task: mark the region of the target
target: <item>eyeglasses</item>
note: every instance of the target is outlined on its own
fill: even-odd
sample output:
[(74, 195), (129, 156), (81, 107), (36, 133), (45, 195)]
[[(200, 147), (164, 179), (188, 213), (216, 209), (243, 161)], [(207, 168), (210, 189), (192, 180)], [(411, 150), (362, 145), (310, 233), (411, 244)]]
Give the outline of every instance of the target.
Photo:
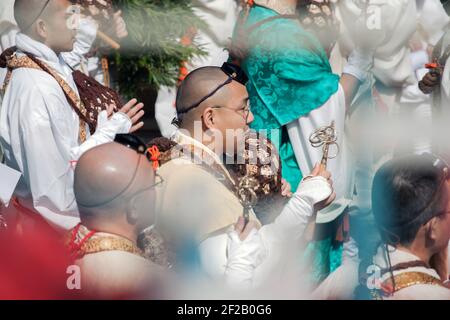
[(248, 103), (246, 106), (240, 109), (236, 109), (238, 110), (232, 108), (221, 106), (215, 106), (211, 108), (216, 109), (226, 109), (234, 112), (240, 115), (245, 119), (246, 123), (248, 123), (248, 118), (250, 114), (250, 106)]
[(226, 81), (221, 84), (216, 88), (208, 94), (202, 98), (196, 103), (183, 110), (178, 112), (178, 116), (179, 115), (185, 114), (196, 108), (205, 101), (217, 93), (220, 89), (229, 84), (233, 81), (236, 81), (240, 83), (245, 86), (248, 82), (248, 78), (244, 71), (240, 67), (236, 65), (231, 63), (226, 62), (222, 65), (221, 69), (228, 77)]

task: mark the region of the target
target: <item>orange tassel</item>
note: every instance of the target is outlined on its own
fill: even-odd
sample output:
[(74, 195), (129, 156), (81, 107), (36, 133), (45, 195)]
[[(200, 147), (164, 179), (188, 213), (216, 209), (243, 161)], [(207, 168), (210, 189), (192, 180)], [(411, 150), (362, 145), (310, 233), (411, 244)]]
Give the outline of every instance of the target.
[(179, 71), (179, 76), (178, 80), (180, 84), (185, 78), (186, 78), (189, 73), (189, 72), (186, 66), (187, 63), (186, 62), (182, 62)]
[(435, 62), (433, 63), (429, 63), (425, 65), (425, 68), (430, 69), (435, 69), (439, 67), (439, 65)]
[(155, 145), (147, 149), (147, 152), (150, 153), (151, 157), (150, 159), (153, 163), (153, 169), (156, 170), (158, 169), (159, 165), (159, 158), (161, 154), (157, 146)]

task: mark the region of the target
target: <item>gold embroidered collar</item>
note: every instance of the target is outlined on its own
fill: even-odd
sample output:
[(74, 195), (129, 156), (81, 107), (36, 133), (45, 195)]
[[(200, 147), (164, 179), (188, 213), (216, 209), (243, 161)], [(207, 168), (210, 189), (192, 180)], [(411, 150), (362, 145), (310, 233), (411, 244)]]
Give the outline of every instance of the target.
[(66, 240), (66, 246), (68, 247), (71, 254), (78, 259), (83, 257), (88, 254), (92, 254), (107, 251), (122, 251), (138, 255), (144, 257), (143, 252), (129, 239), (113, 234), (101, 232), (95, 232), (80, 224), (69, 233)]

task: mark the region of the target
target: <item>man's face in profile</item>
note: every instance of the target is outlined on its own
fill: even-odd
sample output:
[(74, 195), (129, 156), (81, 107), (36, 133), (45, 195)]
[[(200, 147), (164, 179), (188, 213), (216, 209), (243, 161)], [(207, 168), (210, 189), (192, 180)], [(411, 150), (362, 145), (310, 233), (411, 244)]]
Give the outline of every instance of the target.
[(75, 42), (76, 32), (78, 25), (76, 16), (79, 15), (79, 6), (73, 6), (71, 2), (67, 0), (51, 0), (49, 11), (43, 19), (45, 22), (47, 34), (46, 44), (57, 53), (64, 52), (68, 52), (72, 51)]
[[(254, 117), (250, 110), (249, 97), (247, 90), (245, 86), (233, 80), (232, 83), (227, 86), (227, 90), (229, 90), (229, 98), (225, 104), (216, 109), (218, 116), (216, 124), (216, 128), (220, 131), (223, 136), (223, 147), (227, 149), (223, 150), (228, 154), (236, 154), (239, 146), (243, 143), (245, 135), (249, 128), (249, 126), (254, 119)], [(229, 149), (233, 147), (233, 151)]]

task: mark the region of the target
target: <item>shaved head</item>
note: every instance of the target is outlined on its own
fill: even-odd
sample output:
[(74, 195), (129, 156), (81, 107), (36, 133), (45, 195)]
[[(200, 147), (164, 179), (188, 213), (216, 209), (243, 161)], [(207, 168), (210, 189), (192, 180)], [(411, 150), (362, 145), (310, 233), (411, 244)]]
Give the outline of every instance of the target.
[(14, 16), (17, 23), (22, 32), (26, 32), (36, 21), (41, 15), (46, 15), (55, 9), (55, 4), (54, 0), (15, 0), (14, 7)]
[[(222, 70), (226, 65), (221, 68), (217, 67), (205, 67), (197, 69), (190, 73), (181, 84), (177, 93), (176, 107), (180, 128), (192, 137), (213, 149), (218, 154), (235, 154), (237, 147), (243, 139), (243, 133), (248, 130), (250, 124), (254, 118), (249, 108), (249, 97), (248, 92), (241, 77), (235, 77), (239, 72), (234, 66), (232, 71), (235, 76), (229, 76), (228, 71)], [(199, 129), (205, 134), (198, 135)]]
[[(209, 94), (228, 79), (228, 76), (218, 67), (202, 67), (191, 72), (184, 80), (178, 89), (176, 103), (177, 113), (184, 115), (183, 112)], [(226, 85), (212, 96), (199, 105), (196, 109), (201, 110), (205, 106), (211, 106), (215, 104), (221, 104), (228, 98), (229, 91)]]
[[(109, 219), (119, 215), (124, 215), (130, 200), (134, 196), (139, 192), (154, 184), (154, 174), (152, 165), (144, 155), (139, 154), (134, 150), (121, 145), (117, 143), (109, 143), (94, 148), (84, 154), (80, 159), (76, 167), (75, 174), (74, 191), (79, 208), (81, 220), (88, 219)], [(151, 215), (151, 208), (148, 201), (151, 195), (144, 193), (142, 195), (149, 207), (144, 209)]]
[(75, 42), (76, 31), (76, 27), (70, 23), (71, 19), (75, 16), (75, 10), (72, 10), (73, 3), (68, 0), (15, 0), (14, 7), (14, 17), (22, 33), (23, 33), (35, 40), (44, 44), (58, 54), (62, 52), (68, 52), (73, 50), (73, 46)]

